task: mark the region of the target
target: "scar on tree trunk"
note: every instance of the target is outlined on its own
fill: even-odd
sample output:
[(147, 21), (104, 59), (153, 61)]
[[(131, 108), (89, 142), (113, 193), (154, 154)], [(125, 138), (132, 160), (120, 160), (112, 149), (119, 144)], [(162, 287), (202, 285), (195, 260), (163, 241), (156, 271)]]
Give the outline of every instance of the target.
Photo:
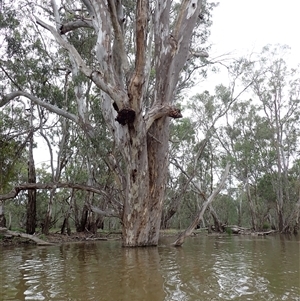
[(114, 107), (118, 113), (117, 117), (114, 119), (122, 125), (131, 124), (133, 123), (135, 119), (135, 115), (136, 115), (134, 110), (128, 107), (122, 108), (124, 109), (118, 110), (118, 108), (117, 106), (114, 102)]

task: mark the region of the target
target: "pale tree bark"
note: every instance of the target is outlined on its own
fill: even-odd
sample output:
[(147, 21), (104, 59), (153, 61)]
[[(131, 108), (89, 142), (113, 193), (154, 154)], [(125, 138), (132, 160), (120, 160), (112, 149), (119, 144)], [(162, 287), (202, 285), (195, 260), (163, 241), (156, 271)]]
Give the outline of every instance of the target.
[[(173, 244), (175, 246), (180, 246), (184, 243), (185, 239), (186, 238), (191, 235), (195, 228), (199, 223), (203, 217), (205, 211), (222, 189), (228, 176), (230, 168), (230, 164), (228, 162), (227, 164), (224, 173), (218, 185), (213, 191), (212, 193), (202, 205), (200, 209), (195, 218), (190, 225), (185, 231), (180, 234)], [(201, 190), (198, 192), (202, 193)]]
[[(168, 143), (170, 118), (181, 118), (180, 110), (174, 108), (174, 99), (176, 92), (176, 87), (180, 73), (189, 55), (189, 49), (192, 33), (201, 11), (202, 0), (195, 1), (187, 0), (182, 1), (175, 22), (172, 26), (170, 18), (171, 0), (159, 0), (155, 1), (137, 0), (135, 8), (135, 58), (133, 72), (128, 72), (128, 66), (125, 36), (123, 32), (124, 19), (121, 1), (81, 0), (88, 13), (88, 17), (83, 17), (81, 23), (77, 20), (72, 23), (62, 24), (60, 17), (61, 10), (56, 7), (56, 2), (52, 0), (51, 2), (56, 24), (53, 26), (36, 17), (37, 24), (49, 31), (53, 36), (59, 45), (67, 51), (72, 63), (72, 73), (79, 72), (88, 78), (100, 91), (100, 104), (104, 118), (116, 145), (123, 157), (125, 169), (120, 175), (115, 168), (119, 185), (123, 186), (122, 197), (124, 201), (122, 205), (123, 246), (146, 246), (157, 245), (159, 234), (166, 182), (168, 163)], [(0, 105), (5, 104), (12, 98), (22, 95), (55, 113), (70, 119), (81, 126), (87, 136), (93, 140), (97, 135), (92, 125), (86, 116), (83, 104), (80, 99), (81, 91), (78, 87), (77, 92), (77, 114), (70, 113), (53, 105), (46, 103), (23, 91), (16, 91), (3, 98)], [(93, 49), (98, 62), (96, 67), (88, 66), (74, 46), (69, 42), (68, 37), (65, 33), (80, 27), (93, 27), (97, 40)], [(154, 61), (155, 79), (154, 92), (150, 99), (146, 98), (150, 71), (150, 61)], [(145, 103), (152, 105), (145, 109)], [(153, 27), (153, 39), (151, 33)]]

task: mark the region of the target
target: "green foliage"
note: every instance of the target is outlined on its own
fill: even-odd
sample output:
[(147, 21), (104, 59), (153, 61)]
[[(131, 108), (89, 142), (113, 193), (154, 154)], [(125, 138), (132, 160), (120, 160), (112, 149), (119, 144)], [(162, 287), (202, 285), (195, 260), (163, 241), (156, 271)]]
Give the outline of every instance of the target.
[(267, 202), (274, 202), (275, 204), (276, 198), (276, 193), (274, 190), (274, 176), (273, 176), (270, 174), (267, 174), (263, 175), (259, 180), (258, 178), (257, 187), (257, 194)]
[(225, 230), (225, 231), (230, 237), (233, 233), (233, 232), (231, 228), (227, 227)]
[(15, 10), (3, 11), (1, 9), (0, 14), (0, 29), (5, 29), (10, 28), (8, 29), (14, 30), (18, 27), (20, 23), (17, 17), (16, 12)]
[[(6, 192), (11, 188), (12, 182), (16, 180), (20, 174), (21, 169), (26, 167), (27, 162), (24, 158), (24, 154), (26, 154), (26, 139), (15, 134), (21, 129), (19, 128), (24, 122), (23, 118), (14, 117), (16, 118), (11, 118), (9, 110), (0, 111), (0, 150), (1, 148), (0, 157), (0, 193)], [(20, 112), (17, 109), (16, 112)]]
[(172, 122), (171, 129), (171, 140), (174, 141), (183, 143), (184, 142), (191, 144), (189, 143), (195, 143), (195, 133), (194, 126), (190, 119), (188, 118), (183, 118), (178, 121), (179, 122), (173, 123)]

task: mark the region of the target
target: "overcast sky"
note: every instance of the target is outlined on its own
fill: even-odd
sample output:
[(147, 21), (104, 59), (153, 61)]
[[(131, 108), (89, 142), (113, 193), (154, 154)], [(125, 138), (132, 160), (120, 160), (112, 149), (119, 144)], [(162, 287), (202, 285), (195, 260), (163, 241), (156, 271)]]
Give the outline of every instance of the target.
[(277, 43), (289, 45), (292, 49), (292, 53), (294, 61), (300, 64), (300, 16), (300, 0), (219, 0), (219, 6), (213, 10), (213, 25), (211, 29), (211, 36), (210, 40), (213, 45), (211, 56), (233, 51), (240, 54), (246, 53), (247, 50), (259, 51), (264, 46), (268, 44), (275, 44)]
[[(291, 52), (289, 56), (285, 56), (284, 58), (290, 67), (296, 67), (300, 62), (300, 0), (213, 0), (220, 3), (214, 10), (212, 17), (213, 24), (211, 28), (211, 35), (208, 42), (212, 47), (209, 53), (210, 60), (227, 54), (226, 58), (238, 58), (242, 56), (246, 56), (253, 52), (260, 53), (263, 47), (269, 44), (279, 44), (291, 46)], [(208, 78), (199, 83), (186, 94), (188, 97), (208, 89), (213, 94), (215, 86), (222, 83), (226, 86), (229, 84), (228, 73), (225, 69), (221, 67), (220, 73), (216, 74), (209, 73)]]

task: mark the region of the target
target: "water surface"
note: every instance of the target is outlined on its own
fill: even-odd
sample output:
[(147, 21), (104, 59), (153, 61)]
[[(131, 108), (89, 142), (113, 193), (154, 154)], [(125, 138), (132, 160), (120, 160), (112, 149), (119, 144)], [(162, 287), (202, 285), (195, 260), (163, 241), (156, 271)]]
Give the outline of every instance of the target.
[(178, 300), (183, 301), (245, 300), (268, 301), (284, 300), (291, 301), (295, 300), (300, 301), (299, 256), (299, 237), (275, 236), (262, 237), (234, 236), (210, 236), (202, 235), (197, 237), (189, 238), (181, 248), (170, 247), (173, 238), (163, 238), (158, 248), (146, 248), (126, 249), (121, 247), (121, 243), (117, 241), (107, 241), (69, 244), (47, 247), (37, 247), (33, 246), (0, 248), (0, 300), (6, 301), (31, 300), (47, 300), (74, 301), (78, 300), (129, 301), (165, 301)]

